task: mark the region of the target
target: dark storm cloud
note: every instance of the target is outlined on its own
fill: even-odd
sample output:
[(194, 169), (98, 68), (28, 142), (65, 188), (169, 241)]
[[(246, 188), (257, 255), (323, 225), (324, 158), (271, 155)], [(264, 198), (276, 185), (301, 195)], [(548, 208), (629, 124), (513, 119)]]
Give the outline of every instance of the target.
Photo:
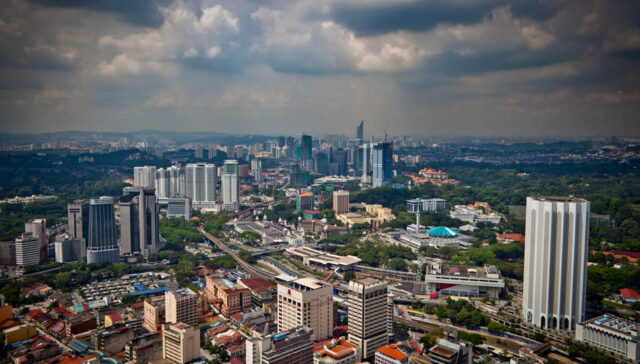
[(359, 2), (340, 2), (333, 6), (330, 13), (330, 18), (354, 31), (357, 35), (368, 36), (383, 34), (398, 31), (406, 31), (417, 32), (431, 30), (439, 24), (476, 24), (491, 14), (491, 10), (498, 6), (510, 5), (515, 15), (522, 18), (529, 18), (539, 20), (546, 20), (555, 14), (559, 7), (559, 2), (553, 2), (525, 0), (508, 1), (500, 0), (464, 1), (455, 0), (448, 1), (419, 0), (411, 2), (363, 3)]
[(159, 6), (169, 4), (170, 0), (29, 0), (32, 2), (44, 6), (66, 8), (77, 8), (98, 11), (104, 11), (116, 14), (123, 21), (132, 24), (153, 27), (158, 27), (162, 25), (163, 19)]

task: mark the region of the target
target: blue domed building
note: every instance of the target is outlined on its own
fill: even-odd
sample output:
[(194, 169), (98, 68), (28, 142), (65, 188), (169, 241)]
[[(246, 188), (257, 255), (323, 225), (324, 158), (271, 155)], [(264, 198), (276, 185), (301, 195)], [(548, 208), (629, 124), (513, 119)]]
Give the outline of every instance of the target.
[(427, 231), (430, 236), (440, 238), (453, 238), (458, 237), (459, 233), (457, 229), (440, 226), (429, 229), (428, 231)]

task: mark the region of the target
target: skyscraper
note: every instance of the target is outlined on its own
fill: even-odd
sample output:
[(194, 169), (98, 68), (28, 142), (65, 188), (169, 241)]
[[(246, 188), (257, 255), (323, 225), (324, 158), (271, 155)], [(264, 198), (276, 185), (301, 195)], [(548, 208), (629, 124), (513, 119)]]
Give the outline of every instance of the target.
[(537, 197), (527, 197), (526, 212), (526, 227), (525, 260), (523, 290), (523, 304), (522, 313), (525, 321), (539, 327), (558, 329), (574, 329), (576, 324), (584, 319), (586, 296), (586, 264), (588, 256), (590, 202), (583, 199), (572, 197)]
[(74, 202), (68, 203), (68, 232), (71, 238), (78, 239), (85, 239), (85, 245), (88, 238), (89, 226), (89, 201), (85, 200), (75, 200)]
[(24, 267), (32, 265), (38, 265), (40, 262), (40, 249), (41, 243), (39, 239), (30, 232), (26, 232), (19, 237), (15, 239), (15, 252), (16, 256), (15, 259), (17, 267)]
[(156, 190), (156, 196), (159, 198), (167, 198), (171, 196), (171, 172), (169, 168), (165, 169), (160, 167), (156, 172), (155, 182)]
[(348, 341), (360, 347), (362, 358), (363, 360), (373, 357), (377, 349), (387, 345), (389, 340), (387, 328), (388, 318), (388, 291), (386, 282), (367, 277), (362, 279), (354, 280), (350, 281), (348, 287), (349, 291), (348, 304)]
[(323, 340), (329, 337), (333, 334), (333, 289), (332, 285), (312, 278), (299, 278), (299, 279), (281, 284), (278, 284), (278, 297), (277, 326), (279, 331), (291, 329), (301, 325), (311, 328), (315, 336), (315, 340)]
[(155, 188), (156, 166), (139, 166), (134, 168), (134, 186), (148, 187)]
[(372, 185), (375, 187), (379, 187), (391, 182), (392, 174), (392, 164), (393, 144), (389, 142), (382, 142), (373, 145), (372, 158)]
[(233, 210), (237, 210), (239, 203), (239, 199), (238, 164), (238, 160), (225, 160), (223, 167), (221, 187), (222, 191), (222, 201), (224, 209)]
[(192, 206), (196, 209), (204, 207), (212, 207), (215, 203), (215, 189), (217, 181), (216, 168), (214, 164), (200, 163), (195, 164), (187, 164), (186, 169), (186, 196), (192, 199)]
[(360, 144), (363, 140), (363, 134), (364, 122), (362, 119), (361, 121), (357, 128), (356, 133), (356, 138)]
[(113, 199), (106, 197), (102, 197), (98, 199), (91, 199), (89, 209), (89, 232), (87, 252), (87, 264), (107, 262), (115, 264), (119, 262), (119, 248), (117, 242)]
[(47, 260), (48, 256), (48, 240), (46, 234), (46, 219), (33, 219), (25, 223), (25, 232), (30, 233), (40, 241), (39, 263), (42, 263)]
[(200, 358), (200, 333), (197, 327), (180, 322), (175, 324), (167, 324), (162, 326), (163, 352), (163, 358), (178, 364), (185, 364)]
[(359, 155), (359, 159), (360, 157), (359, 163), (361, 174), (361, 183), (371, 183), (371, 157), (372, 151), (371, 144), (365, 143), (360, 146)]
[(120, 245), (123, 254), (141, 254), (146, 258), (155, 253), (160, 249), (159, 229), (159, 209), (154, 194), (154, 188), (142, 188), (139, 195), (131, 194), (120, 197), (120, 216), (121, 236)]
[(312, 136), (303, 134), (301, 138), (301, 154), (300, 158), (302, 165), (302, 171), (309, 172), (313, 171), (313, 161)]

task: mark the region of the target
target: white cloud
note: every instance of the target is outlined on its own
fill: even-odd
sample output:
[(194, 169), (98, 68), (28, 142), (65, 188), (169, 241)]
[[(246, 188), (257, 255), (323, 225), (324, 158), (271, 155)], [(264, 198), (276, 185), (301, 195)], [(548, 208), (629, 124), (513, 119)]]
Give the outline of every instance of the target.
[(208, 58), (216, 58), (221, 52), (221, 48), (216, 46), (215, 46), (208, 49), (207, 50), (206, 54)]
[(113, 58), (112, 62), (101, 62), (98, 66), (98, 71), (100, 75), (107, 76), (116, 76), (126, 74), (137, 74), (141, 72), (141, 67), (139, 63), (135, 60), (129, 57), (125, 54), (120, 54)]

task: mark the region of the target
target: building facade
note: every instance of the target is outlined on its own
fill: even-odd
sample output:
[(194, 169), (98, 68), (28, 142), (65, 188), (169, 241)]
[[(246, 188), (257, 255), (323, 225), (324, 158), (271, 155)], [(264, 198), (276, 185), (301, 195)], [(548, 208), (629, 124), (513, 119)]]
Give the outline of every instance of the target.
[(204, 163), (196, 163), (194, 164), (187, 164), (185, 169), (186, 177), (186, 197), (190, 198), (194, 208), (211, 207), (215, 206), (216, 193), (215, 195), (217, 180), (217, 172), (214, 164)]
[(162, 334), (163, 344), (162, 346), (163, 358), (179, 364), (184, 364), (200, 358), (200, 333), (198, 328), (184, 323), (177, 323), (175, 324), (167, 324), (163, 325)]
[(359, 279), (350, 281), (348, 287), (349, 292), (348, 301), (348, 340), (360, 348), (361, 355), (363, 360), (373, 357), (378, 349), (384, 346), (388, 345), (389, 335), (387, 326), (388, 320), (388, 291), (386, 282), (367, 277), (368, 278)]
[(389, 142), (382, 142), (373, 145), (372, 156), (372, 186), (377, 187), (382, 186), (390, 183), (392, 176), (392, 166), (393, 144)]
[(239, 206), (239, 192), (238, 169), (238, 160), (225, 160), (223, 167), (221, 187), (222, 191), (222, 208), (229, 210), (237, 210)]
[(119, 248), (116, 236), (116, 230), (113, 200), (107, 197), (102, 197), (99, 199), (91, 199), (89, 211), (89, 234), (87, 250), (87, 264), (108, 262), (114, 264), (119, 262)]
[(120, 198), (120, 219), (121, 235), (120, 246), (122, 254), (140, 254), (147, 258), (152, 254), (155, 254), (161, 247), (159, 233), (159, 208), (156, 200), (154, 188), (141, 188), (138, 195), (132, 194), (125, 195)]
[(190, 198), (186, 197), (168, 197), (167, 218), (182, 218), (185, 220), (189, 220), (191, 217), (192, 207)]
[(193, 326), (197, 325), (198, 321), (197, 313), (198, 295), (188, 289), (183, 292), (169, 291), (165, 292), (165, 319), (166, 323), (179, 323), (181, 322)]
[(296, 211), (298, 212), (302, 212), (306, 210), (313, 210), (313, 204), (314, 198), (312, 193), (310, 192), (300, 192), (296, 197)]
[(278, 284), (277, 315), (277, 325), (279, 332), (303, 325), (312, 329), (316, 340), (323, 340), (333, 335), (333, 289), (332, 285), (312, 278), (299, 278), (299, 279), (281, 284)]
[(576, 328), (575, 337), (577, 341), (583, 342), (608, 352), (612, 352), (631, 361), (636, 362), (640, 359), (640, 325), (636, 322), (608, 314), (605, 314), (578, 324)]
[(48, 257), (48, 239), (46, 229), (46, 219), (32, 219), (25, 223), (25, 232), (30, 233), (36, 238), (40, 241), (39, 263), (46, 261)]
[(155, 166), (139, 166), (134, 168), (134, 186), (153, 188), (155, 188), (155, 184), (156, 172), (157, 170)]
[(349, 212), (349, 191), (343, 190), (333, 191), (333, 209), (336, 214), (340, 214)]
[(86, 248), (85, 244), (84, 239), (76, 239), (65, 237), (61, 237), (56, 240), (55, 245), (55, 258), (56, 262), (64, 263), (78, 261), (84, 259), (86, 255)]
[(17, 267), (24, 267), (32, 265), (38, 265), (40, 262), (40, 251), (41, 243), (39, 239), (32, 234), (33, 233), (28, 232), (23, 234), (15, 240), (15, 259)]
[(277, 334), (260, 337), (254, 337), (246, 339), (246, 351), (245, 358), (247, 364), (283, 364), (287, 363), (292, 364), (313, 363), (313, 350), (314, 340), (313, 333), (309, 328), (300, 326)]
[(239, 284), (234, 283), (224, 279), (216, 279), (211, 276), (206, 276), (206, 294), (211, 299), (221, 299), (221, 305), (220, 310), (223, 315), (227, 317), (237, 312), (249, 312), (252, 310), (251, 297), (251, 290)]
[(590, 202), (585, 200), (573, 197), (538, 197), (527, 197), (526, 212), (526, 233), (522, 315), (525, 321), (541, 328), (574, 329), (577, 323), (584, 320), (586, 297), (586, 264), (588, 256)]

